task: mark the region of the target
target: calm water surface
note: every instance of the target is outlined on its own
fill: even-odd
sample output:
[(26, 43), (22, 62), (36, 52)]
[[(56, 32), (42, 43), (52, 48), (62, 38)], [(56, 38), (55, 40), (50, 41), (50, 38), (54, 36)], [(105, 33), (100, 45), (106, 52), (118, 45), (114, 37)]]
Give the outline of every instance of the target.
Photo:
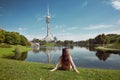
[[(82, 47), (83, 48), (79, 47), (69, 47), (69, 51), (71, 55), (76, 66), (79, 67), (95, 68), (110, 69), (119, 69), (120, 71), (120, 52), (114, 52), (98, 51), (93, 50), (95, 49), (89, 48), (89, 49)], [(34, 49), (31, 51), (26, 52), (28, 53), (22, 53), (24, 54), (20, 53), (18, 55), (18, 53), (11, 57), (8, 58), (19, 60), (33, 62), (43, 63), (56, 64), (58, 60), (62, 53), (62, 48), (64, 47), (40, 47), (40, 49)]]
[[(72, 57), (74, 62), (77, 67), (81, 67), (96, 68), (111, 69), (120, 69), (120, 52), (113, 52), (97, 51), (91, 51), (85, 48), (77, 47), (73, 47), (69, 48), (69, 51)], [(62, 53), (62, 48), (64, 47), (42, 47), (38, 50), (34, 50), (33, 48), (33, 51), (29, 51), (27, 54), (26, 59), (25, 57), (25, 61), (37, 62), (44, 63), (56, 64), (58, 60)]]

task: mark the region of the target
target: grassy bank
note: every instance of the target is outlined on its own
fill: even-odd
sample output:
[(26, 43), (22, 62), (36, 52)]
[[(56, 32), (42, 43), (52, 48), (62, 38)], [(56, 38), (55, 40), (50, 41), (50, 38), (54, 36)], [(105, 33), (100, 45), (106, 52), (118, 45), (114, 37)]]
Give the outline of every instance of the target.
[(120, 44), (115, 44), (117, 43), (113, 44), (107, 44), (103, 46), (100, 46), (94, 48), (98, 50), (109, 51), (120, 51)]
[(11, 48), (0, 48), (0, 57), (4, 57), (8, 56), (12, 55), (10, 56), (14, 55), (15, 51), (14, 53), (16, 47), (18, 47), (19, 48), (21, 52), (25, 52), (31, 50), (31, 48), (24, 46), (18, 45), (14, 46), (16, 45), (11, 45)]
[(44, 46), (49, 47), (55, 46), (55, 43), (47, 43), (43, 45), (40, 46)]
[(64, 71), (58, 70), (54, 72), (50, 72), (49, 70), (54, 67), (54, 65), (46, 64), (37, 63), (29, 62), (25, 62), (12, 60), (6, 59), (0, 59), (0, 80), (120, 80), (120, 70), (110, 70), (96, 69), (82, 68), (78, 68), (78, 69), (80, 73), (78, 75), (76, 72), (72, 71)]
[(113, 44), (105, 46), (108, 48), (119, 49), (120, 51), (120, 43), (115, 43)]
[(111, 48), (103, 47), (105, 46), (101, 46), (99, 47), (95, 47), (95, 49), (105, 51), (120, 51), (120, 49)]

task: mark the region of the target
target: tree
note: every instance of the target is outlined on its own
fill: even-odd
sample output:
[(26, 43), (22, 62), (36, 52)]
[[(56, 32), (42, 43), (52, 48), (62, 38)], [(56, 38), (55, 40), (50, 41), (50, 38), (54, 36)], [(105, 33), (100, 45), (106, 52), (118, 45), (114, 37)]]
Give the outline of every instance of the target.
[(9, 44), (14, 44), (12, 45), (20, 44), (20, 37), (19, 33), (15, 32), (7, 32), (5, 36), (5, 42)]
[(11, 32), (7, 32), (5, 36), (5, 43), (12, 44), (13, 44), (13, 39), (10, 33)]
[(56, 42), (56, 45), (63, 45), (63, 42), (59, 40)]
[(57, 41), (57, 37), (54, 37), (54, 41), (56, 42)]
[(20, 44), (24, 46), (27, 46), (28, 45), (28, 41), (27, 38), (22, 35), (20, 35)]
[(28, 41), (26, 37), (22, 35), (21, 35), (17, 32), (8, 32), (4, 30), (0, 29), (0, 43), (5, 43), (14, 45), (18, 44), (26, 46), (27, 44), (28, 46)]
[(107, 43), (108, 41), (107, 36), (105, 34), (101, 34), (102, 35), (98, 35), (96, 38), (95, 36), (95, 44), (99, 44), (103, 45)]
[(39, 42), (41, 41), (39, 39), (35, 38), (31, 41), (34, 42), (40, 43)]
[(0, 43), (4, 43), (5, 41), (5, 34), (7, 32), (1, 29), (0, 30)]

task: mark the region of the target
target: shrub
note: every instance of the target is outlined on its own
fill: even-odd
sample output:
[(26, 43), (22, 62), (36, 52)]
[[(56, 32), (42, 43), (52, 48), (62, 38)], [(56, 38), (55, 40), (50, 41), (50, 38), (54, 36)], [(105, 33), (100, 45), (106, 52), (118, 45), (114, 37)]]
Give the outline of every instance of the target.
[(20, 48), (16, 47), (15, 49), (15, 53), (19, 53), (17, 54), (21, 53)]

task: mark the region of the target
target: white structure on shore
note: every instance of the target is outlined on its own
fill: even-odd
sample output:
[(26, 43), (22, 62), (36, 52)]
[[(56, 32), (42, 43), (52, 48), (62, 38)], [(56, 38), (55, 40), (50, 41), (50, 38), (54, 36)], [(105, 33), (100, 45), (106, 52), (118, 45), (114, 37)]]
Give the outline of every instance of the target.
[(51, 19), (49, 11), (49, 7), (48, 5), (47, 12), (46, 20), (47, 28), (47, 34), (45, 38), (42, 40), (45, 40), (47, 42), (53, 42), (54, 40), (54, 39), (50, 31), (50, 17)]

